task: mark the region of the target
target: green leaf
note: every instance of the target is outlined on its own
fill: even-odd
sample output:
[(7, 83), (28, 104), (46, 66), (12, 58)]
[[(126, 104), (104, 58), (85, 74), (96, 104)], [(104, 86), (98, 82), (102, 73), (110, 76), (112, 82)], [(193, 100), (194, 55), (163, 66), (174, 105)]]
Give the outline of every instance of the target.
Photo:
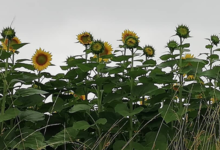
[(135, 86), (132, 91), (132, 96), (136, 98), (138, 98), (142, 96), (147, 94), (150, 95), (152, 94), (150, 93), (158, 89), (157, 86), (156, 86), (152, 83), (147, 83), (149, 84), (138, 85), (140, 86)]
[(160, 110), (159, 108), (159, 112), (164, 120), (165, 120), (166, 123), (168, 123), (172, 121), (179, 120), (184, 113), (186, 113), (185, 109), (183, 108), (181, 109), (177, 112), (171, 108), (172, 107), (168, 105), (164, 105)]
[[(10, 147), (13, 149), (24, 149), (24, 147), (27, 149), (36, 149), (34, 150), (44, 149), (46, 146), (45, 140), (43, 135), (39, 131), (37, 132), (34, 130), (26, 128), (23, 128), (19, 131), (17, 131), (17, 135), (15, 136), (18, 137), (14, 139), (12, 143), (7, 143), (5, 144), (10, 144)], [(20, 134), (22, 133), (22, 139), (20, 135)]]
[(17, 99), (14, 103), (16, 106), (19, 106), (19, 108), (23, 108), (32, 106), (36, 105), (43, 104), (43, 100), (45, 99), (44, 97), (38, 94), (34, 94), (36, 95), (33, 95), (22, 97), (19, 96)]
[(150, 60), (146, 60), (143, 64), (143, 66), (148, 67), (154, 67), (156, 65), (156, 61), (152, 59), (148, 59)]
[(4, 50), (0, 50), (0, 59), (3, 60), (9, 58), (10, 58), (10, 57), (12, 53), (8, 52)]
[(213, 46), (209, 44), (205, 46), (207, 49), (212, 49), (213, 47)]
[(11, 46), (12, 48), (17, 50), (18, 49), (24, 46), (25, 45), (30, 44), (28, 43), (23, 43), (19, 44), (12, 44)]
[(34, 71), (35, 69), (33, 65), (31, 64), (21, 63), (17, 63), (13, 66), (16, 68), (21, 68), (22, 67), (29, 70)]
[(220, 51), (220, 48), (216, 48), (218, 49), (213, 50), (213, 52), (216, 51)]
[(88, 111), (93, 107), (91, 105), (83, 104), (76, 104), (76, 105), (72, 107), (69, 111), (69, 113), (74, 113), (80, 111)]
[(110, 93), (105, 97), (104, 97), (103, 101), (104, 103), (108, 103), (115, 100), (121, 100), (125, 95), (125, 94), (111, 93)]
[(22, 88), (24, 89), (17, 89), (15, 94), (17, 94), (23, 97), (32, 95), (37, 94), (47, 94), (48, 92), (37, 89), (31, 88), (26, 88), (28, 89)]
[[(151, 149), (160, 150), (166, 150), (168, 146), (168, 145), (167, 141), (166, 136), (161, 133), (157, 134), (159, 133), (155, 132), (151, 131), (152, 132), (148, 132), (145, 136), (145, 140), (146, 142), (145, 147), (146, 145), (145, 149), (148, 150), (153, 150)], [(157, 140), (156, 138), (157, 136)]]
[(83, 72), (87, 72), (91, 70), (99, 64), (97, 63), (89, 63), (85, 64), (77, 64), (77, 65)]
[(190, 43), (186, 43), (182, 45), (179, 45), (179, 47), (186, 48), (190, 47)]
[(208, 55), (207, 59), (219, 59), (219, 56), (217, 54), (213, 54), (209, 56)]
[(25, 110), (27, 111), (22, 111), (19, 116), (21, 120), (30, 121), (31, 122), (35, 122), (39, 121), (44, 120), (45, 116), (44, 118), (44, 114), (36, 111), (30, 110)]
[(16, 63), (22, 62), (25, 61), (32, 61), (29, 59), (19, 59), (15, 61), (17, 62)]
[(20, 114), (20, 111), (16, 108), (11, 108), (7, 110), (6, 110), (4, 114), (2, 114), (4, 115), (0, 114), (0, 122), (6, 121), (14, 118)]
[(111, 59), (113, 61), (119, 62), (124, 61), (128, 61), (129, 58), (133, 58), (132, 57), (131, 55), (125, 55), (127, 56), (124, 55), (122, 56), (116, 56)]
[(96, 124), (100, 124), (105, 125), (107, 122), (108, 121), (104, 118), (99, 118), (96, 122)]
[(121, 104), (117, 104), (115, 107), (115, 112), (119, 113), (120, 114), (125, 117), (126, 116), (131, 116), (139, 113), (145, 108), (141, 107), (138, 107), (133, 110), (130, 112), (131, 111), (127, 108), (127, 104), (123, 103), (119, 103)]
[(160, 59), (163, 60), (167, 60), (171, 58), (177, 58), (175, 57), (179, 56), (179, 54), (171, 55), (173, 54), (167, 54), (160, 56)]
[(160, 64), (156, 66), (159, 68), (172, 67), (176, 64), (178, 64), (178, 60), (177, 59), (175, 60), (171, 60), (164, 62), (163, 62)]
[(88, 129), (90, 126), (88, 123), (89, 122), (83, 121), (78, 121), (73, 124), (73, 128), (76, 130), (84, 130), (84, 131)]
[(67, 127), (69, 128), (66, 128), (55, 135), (46, 142), (47, 144), (48, 142), (48, 145), (56, 149), (58, 146), (68, 143), (73, 143), (71, 142), (75, 140), (77, 135), (79, 131), (78, 131), (72, 127)]

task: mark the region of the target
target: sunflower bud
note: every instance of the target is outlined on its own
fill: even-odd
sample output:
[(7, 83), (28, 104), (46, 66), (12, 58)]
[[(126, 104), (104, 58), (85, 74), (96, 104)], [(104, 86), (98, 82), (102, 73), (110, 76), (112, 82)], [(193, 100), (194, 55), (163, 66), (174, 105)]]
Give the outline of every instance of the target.
[(99, 54), (103, 52), (105, 48), (104, 43), (102, 42), (103, 41), (97, 40), (93, 42), (92, 43), (90, 48), (91, 50), (94, 54)]
[(176, 35), (177, 35), (181, 38), (185, 38), (183, 39), (190, 37), (189, 34), (190, 32), (188, 27), (184, 25), (179, 25), (176, 29)]
[(219, 37), (215, 35), (212, 35), (211, 38), (212, 43), (217, 46), (219, 43)]
[(137, 47), (139, 43), (138, 42), (138, 38), (137, 38), (134, 36), (130, 36), (126, 37), (124, 45), (128, 48), (130, 49), (135, 48)]
[(178, 43), (176, 41), (172, 40), (168, 42), (166, 48), (167, 46), (172, 54), (177, 47), (178, 47)]
[(15, 33), (14, 29), (10, 28), (12, 27), (8, 27), (4, 29), (3, 29), (1, 34), (3, 38), (11, 40), (12, 39), (15, 37)]
[(151, 46), (148, 45), (143, 48), (144, 54), (148, 57), (153, 57), (155, 54), (155, 49)]

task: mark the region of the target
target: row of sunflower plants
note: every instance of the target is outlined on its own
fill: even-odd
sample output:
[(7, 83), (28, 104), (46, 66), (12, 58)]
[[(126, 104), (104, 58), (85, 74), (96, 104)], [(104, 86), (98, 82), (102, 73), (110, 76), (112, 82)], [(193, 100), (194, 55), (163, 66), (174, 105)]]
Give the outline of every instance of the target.
[(219, 103), (220, 95), (218, 78), (220, 67), (216, 65), (219, 60), (218, 50), (219, 38), (216, 34), (206, 39), (210, 42), (205, 46), (208, 52), (199, 54), (208, 56), (205, 60), (194, 57), (190, 52), (190, 43), (184, 42), (190, 39), (190, 32), (188, 27), (180, 24), (176, 29), (174, 39), (169, 41), (166, 45), (167, 53), (161, 56), (162, 63), (158, 64), (154, 59), (156, 51), (152, 45), (140, 45), (140, 38), (134, 31), (126, 30), (122, 33), (121, 42), (118, 49), (114, 51), (110, 43), (100, 40), (96, 40), (90, 32), (84, 32), (77, 35), (77, 40), (84, 48), (82, 55), (66, 57), (65, 65), (59, 67), (64, 71), (53, 75), (44, 70), (51, 65), (52, 57), (51, 53), (38, 48), (31, 59), (15, 59), (20, 49), (28, 43), (21, 43), (14, 30), (10, 27), (2, 30), (0, 62), (1, 68), (0, 97), (0, 107), (1, 111), (0, 118), (0, 148), (4, 150), (11, 149), (38, 149), (61, 149), (65, 150), (72, 149), (101, 150), (105, 149), (114, 150), (147, 150), (206, 149), (214, 150), (219, 148), (220, 127), (219, 120)]

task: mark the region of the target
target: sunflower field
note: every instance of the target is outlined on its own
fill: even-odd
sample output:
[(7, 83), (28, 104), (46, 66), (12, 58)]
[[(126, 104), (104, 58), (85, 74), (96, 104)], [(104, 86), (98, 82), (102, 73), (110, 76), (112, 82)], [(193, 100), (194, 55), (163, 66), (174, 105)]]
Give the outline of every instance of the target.
[[(117, 50), (113, 50), (111, 43), (95, 39), (90, 32), (84, 32), (76, 35), (78, 42), (85, 49), (81, 55), (67, 57), (64, 65), (59, 67), (64, 71), (53, 75), (44, 70), (52, 65), (53, 54), (39, 47), (30, 59), (16, 59), (20, 49), (28, 43), (22, 43), (18, 37), (16, 31), (10, 27), (4, 28), (1, 33), (0, 60), (1, 73), (0, 80), (0, 150), (7, 150), (101, 150), (220, 150), (220, 119), (219, 115), (220, 107), (220, 85), (218, 76), (220, 75), (219, 56), (219, 39), (218, 35), (212, 35), (204, 40), (207, 53), (200, 53), (207, 59), (196, 58), (190, 51), (190, 43), (185, 42), (191, 37), (189, 28), (185, 25), (178, 25), (174, 33), (173, 40), (168, 41), (166, 45), (167, 54), (160, 56), (162, 62), (158, 64), (154, 57), (156, 51), (152, 45), (139, 45), (140, 39), (135, 32), (128, 30), (122, 31), (121, 44)], [(48, 103), (47, 99), (52, 99)]]

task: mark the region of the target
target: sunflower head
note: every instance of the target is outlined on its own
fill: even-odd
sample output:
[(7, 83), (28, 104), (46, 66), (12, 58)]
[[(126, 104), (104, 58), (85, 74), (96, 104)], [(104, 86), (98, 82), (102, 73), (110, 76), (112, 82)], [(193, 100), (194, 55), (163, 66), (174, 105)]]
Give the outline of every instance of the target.
[(85, 100), (85, 95), (82, 95), (80, 96), (76, 94), (74, 94), (74, 97), (78, 99)]
[(104, 43), (102, 41), (98, 40), (94, 41), (93, 41), (90, 47), (91, 51), (95, 54), (97, 54), (97, 55), (102, 53), (105, 49)]
[(187, 80), (195, 80), (195, 76), (193, 75), (188, 75), (187, 78)]
[[(140, 101), (140, 105), (143, 105), (143, 101)], [(147, 98), (145, 98), (144, 100), (146, 103), (147, 99)]]
[(211, 38), (212, 43), (217, 46), (219, 43), (219, 37), (215, 35), (212, 35)]
[(203, 97), (201, 92), (200, 94), (196, 95), (195, 98), (200, 99), (204, 98)]
[(51, 64), (52, 56), (49, 52), (46, 52), (40, 48), (39, 49), (38, 48), (32, 58), (32, 61), (35, 68), (36, 69), (39, 71), (41, 71), (45, 69)]
[(14, 29), (10, 28), (12, 27), (8, 27), (4, 29), (3, 29), (1, 34), (4, 39), (9, 39), (10, 40), (14, 38), (15, 37), (15, 33)]
[(176, 83), (174, 84), (173, 85), (173, 89), (174, 91), (178, 91), (179, 90), (179, 86), (181, 86), (177, 83)]
[(4, 41), (3, 43), (2, 41), (2, 46), (4, 50), (7, 50), (8, 49), (7, 46), (8, 48), (8, 43), (9, 41), (9, 51), (15, 52), (15, 48), (14, 50), (12, 46), (15, 44), (21, 44), (21, 42), (16, 36), (14, 37), (10, 40), (6, 38)]
[(166, 48), (167, 46), (172, 54), (177, 47), (178, 47), (178, 43), (176, 41), (172, 40), (168, 42)]
[(93, 40), (93, 36), (88, 32), (84, 32), (82, 33), (77, 35), (77, 39), (81, 44), (86, 45), (90, 45), (91, 44)]
[(125, 44), (126, 48), (132, 49), (133, 48), (137, 48), (139, 43), (138, 38), (137, 38), (134, 36), (127, 36), (125, 40), (124, 46)]
[[(105, 47), (103, 52), (99, 54), (99, 56), (103, 56), (112, 54), (112, 47), (108, 42), (104, 42), (104, 47)], [(106, 62), (110, 59), (107, 58), (103, 58), (105, 59), (99, 58), (99, 62), (103, 61), (102, 60)], [(97, 58), (97, 55), (96, 55), (92, 58)]]
[(155, 54), (155, 49), (151, 46), (148, 45), (143, 48), (144, 54), (148, 57), (153, 57)]
[(185, 38), (183, 39), (190, 37), (189, 34), (190, 32), (188, 27), (184, 25), (179, 25), (176, 29), (176, 35), (180, 37), (181, 38)]
[(213, 97), (211, 99), (210, 97), (210, 101), (212, 102), (213, 105), (217, 100), (218, 99)]
[(138, 39), (139, 38), (135, 32), (128, 30), (124, 30), (124, 32), (122, 34), (122, 41), (125, 45), (125, 41), (128, 36), (133, 36), (137, 38)]
[(66, 61), (67, 66), (68, 65), (74, 60), (75, 60), (73, 56), (72, 58), (71, 56), (67, 58)]

